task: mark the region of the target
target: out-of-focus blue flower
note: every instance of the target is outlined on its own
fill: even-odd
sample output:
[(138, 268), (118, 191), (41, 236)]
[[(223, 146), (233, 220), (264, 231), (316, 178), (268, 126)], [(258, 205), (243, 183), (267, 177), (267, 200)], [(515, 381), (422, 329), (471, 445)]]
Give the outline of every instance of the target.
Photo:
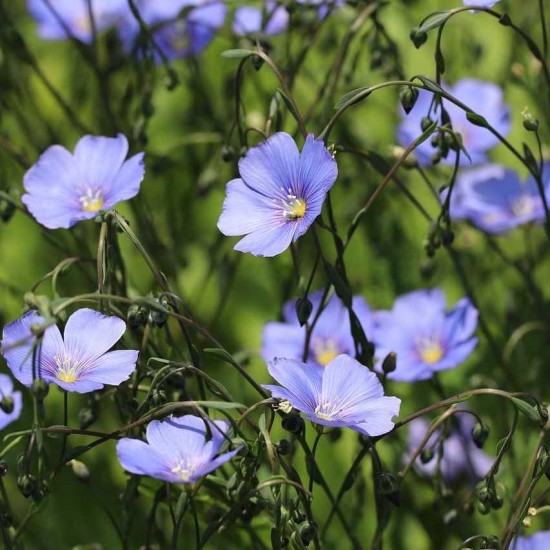
[(491, 7), (500, 1), (501, 0), (463, 0), (464, 7), (465, 6), (474, 6), (490, 8)]
[(232, 26), (233, 32), (238, 35), (246, 35), (262, 33), (268, 36), (279, 34), (287, 28), (289, 17), (288, 11), (282, 6), (277, 6), (276, 1), (265, 1), (265, 10), (257, 6), (240, 6), (235, 11)]
[[(219, 28), (223, 26), (227, 11), (224, 1), (210, 0), (141, 0), (137, 5), (142, 19), (150, 28), (156, 46), (161, 49), (168, 59), (198, 55), (211, 42)], [(120, 27), (121, 39), (128, 49), (132, 48), (140, 32), (139, 25), (131, 13), (128, 18)], [(157, 61), (161, 60), (160, 54), (154, 48), (153, 53)]]
[[(329, 300), (313, 329), (310, 340), (307, 361), (322, 366), (326, 365), (337, 356), (343, 354), (354, 355), (355, 351), (349, 318), (349, 314), (343, 303), (337, 296), (333, 295)], [(302, 359), (305, 344), (306, 326), (301, 327), (297, 318), (294, 301), (290, 301), (285, 304), (283, 311), (284, 322), (268, 322), (264, 328), (262, 342), (262, 357), (266, 363), (277, 357), (282, 357), (298, 360)], [(354, 296), (352, 304), (353, 309), (358, 318), (367, 337), (371, 334), (373, 323), (372, 312), (362, 296)], [(323, 292), (319, 291), (308, 295), (313, 307), (310, 320), (314, 317), (319, 308)]]
[[(502, 135), (506, 136), (510, 130), (510, 109), (503, 102), (503, 93), (500, 87), (492, 83), (474, 79), (467, 78), (459, 81), (453, 86), (445, 88), (450, 94), (482, 116)], [(453, 129), (461, 134), (463, 143), (471, 158), (472, 164), (480, 164), (487, 161), (487, 152), (498, 144), (499, 140), (487, 129), (471, 124), (466, 118), (464, 111), (449, 101), (443, 99), (443, 104), (451, 120)], [(429, 115), (432, 120), (437, 119), (441, 114), (431, 109), (433, 94), (421, 89), (418, 98), (414, 107), (407, 116), (401, 107), (402, 120), (397, 129), (397, 140), (400, 145), (407, 147), (422, 133), (421, 126), (422, 119)], [(436, 150), (428, 139), (415, 149), (416, 156), (420, 164), (425, 166), (430, 164), (432, 156)], [(441, 161), (449, 164), (454, 164), (456, 157), (456, 153), (450, 149), (448, 156)], [(461, 165), (468, 166), (471, 161), (461, 152)]]
[(529, 536), (522, 536), (515, 538), (510, 547), (511, 550), (548, 550), (550, 547), (550, 531), (541, 531)]
[[(452, 219), (468, 219), (476, 226), (486, 232), (494, 234), (504, 233), (520, 225), (531, 222), (540, 223), (545, 219), (544, 206), (535, 180), (531, 175), (526, 182), (522, 182), (516, 172), (496, 165), (488, 165), (461, 171), (457, 177), (450, 204), (450, 211)], [(550, 203), (550, 195), (548, 188), (550, 177), (544, 179), (545, 194)], [(546, 163), (544, 172), (550, 176), (550, 163)]]
[(321, 19), (325, 17), (331, 8), (334, 8), (344, 4), (346, 0), (296, 0), (298, 3), (311, 6), (319, 6), (318, 13)]
[(467, 298), (460, 299), (451, 311), (446, 311), (445, 297), (441, 289), (413, 291), (397, 298), (391, 311), (375, 312), (375, 325), (373, 339), (378, 357), (382, 358), (392, 351), (397, 354), (396, 369), (387, 376), (392, 380), (411, 382), (431, 378), (435, 372), (450, 369), (459, 365), (471, 354), (477, 343), (477, 338), (473, 336), (477, 326), (478, 312)]
[(117, 454), (122, 467), (131, 473), (148, 476), (172, 483), (193, 483), (201, 477), (211, 472), (231, 459), (240, 449), (224, 453), (216, 457), (225, 441), (230, 425), (227, 421), (207, 421), (211, 439), (206, 440), (208, 434), (205, 422), (202, 418), (191, 415), (180, 417), (169, 416), (163, 421), (153, 421), (148, 425), (146, 435), (147, 443), (137, 439), (123, 438), (117, 444)]
[[(438, 469), (446, 482), (450, 482), (462, 476), (467, 476), (473, 483), (486, 475), (492, 465), (493, 459), (476, 446), (472, 438), (471, 431), (476, 421), (471, 415), (464, 413), (454, 414), (448, 421), (444, 430), (439, 428), (434, 431), (424, 448), (433, 451), (433, 458), (424, 465), (418, 456), (415, 462), (415, 469), (426, 476), (433, 476)], [(421, 444), (428, 431), (430, 423), (420, 417), (409, 424), (408, 451), (405, 460), (413, 454)]]
[(59, 144), (48, 148), (25, 174), (23, 182), (26, 193), (21, 200), (39, 223), (50, 229), (71, 227), (79, 221), (94, 218), (100, 210), (108, 210), (119, 202), (132, 198), (138, 193), (144, 174), (143, 153), (139, 153), (127, 160), (128, 144), (126, 137), (120, 133), (116, 138), (101, 137), (88, 135), (78, 141), (73, 154)]
[(118, 385), (128, 378), (135, 369), (139, 351), (131, 350), (123, 350), (109, 351), (123, 335), (126, 329), (125, 321), (113, 316), (106, 316), (87, 308), (82, 308), (73, 313), (67, 321), (63, 338), (57, 326), (52, 325), (45, 329), (43, 336), (39, 342), (32, 332), (32, 325), (42, 326), (46, 321), (34, 311), (27, 312), (23, 317), (6, 325), (3, 330), (2, 353), (14, 376), (24, 385), (30, 386), (35, 378), (41, 378), (50, 383), (54, 383), (66, 390), (81, 393), (85, 393), (103, 388), (104, 384)]
[(293, 138), (288, 133), (278, 132), (258, 146), (251, 148), (245, 157), (238, 162), (241, 178), (232, 180), (227, 184), (226, 195), (218, 225), (221, 232), (228, 236), (246, 235), (234, 248), (239, 251), (270, 257), (281, 253), (293, 242), (304, 234), (320, 213), (327, 193), (333, 185), (337, 176), (337, 165), (321, 140), (315, 140), (312, 134), (308, 135), (301, 155)]
[[(39, 34), (42, 38), (51, 40), (66, 39), (72, 36), (86, 43), (90, 43), (93, 35), (87, 0), (35, 0), (27, 0), (27, 8), (32, 17), (37, 21)], [(129, 11), (127, 0), (92, 0), (92, 10), (95, 25), (97, 30), (102, 30), (114, 25), (117, 21), (126, 16)]]
[[(0, 374), (0, 429), (3, 429), (14, 421), (18, 419), (21, 413), (23, 404), (21, 392), (17, 391), (13, 391), (13, 383), (10, 377), (4, 374)], [(13, 407), (11, 411), (7, 410), (5, 411), (2, 407), (6, 408), (6, 402), (3, 400), (10, 400)]]
[(364, 434), (372, 436), (382, 435), (392, 430), (394, 425), (392, 420), (399, 412), (401, 400), (395, 397), (384, 396), (384, 390), (377, 376), (366, 367), (348, 355), (339, 355), (324, 367), (291, 359), (278, 358), (268, 363), (269, 374), (282, 386), (272, 385), (263, 385), (274, 397), (288, 402), (314, 423), (330, 427), (348, 427)]

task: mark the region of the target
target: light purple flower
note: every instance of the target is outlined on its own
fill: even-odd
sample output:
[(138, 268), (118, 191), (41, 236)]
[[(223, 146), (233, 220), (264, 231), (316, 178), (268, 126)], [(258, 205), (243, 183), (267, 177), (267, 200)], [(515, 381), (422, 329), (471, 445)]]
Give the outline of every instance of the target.
[[(471, 415), (464, 413), (454, 414), (446, 423), (446, 433), (439, 428), (434, 431), (424, 448), (433, 451), (433, 458), (424, 465), (418, 456), (415, 462), (415, 469), (426, 476), (433, 476), (439, 468), (444, 480), (448, 483), (464, 475), (474, 482), (485, 476), (493, 463), (493, 459), (476, 446), (472, 438), (471, 431), (476, 421)], [(420, 417), (410, 423), (408, 441), (408, 452), (404, 459), (407, 460), (419, 447), (429, 429), (430, 423)], [(442, 442), (442, 455), (440, 446)]]
[(139, 153), (126, 160), (128, 149), (128, 143), (125, 135), (119, 134), (116, 138), (101, 137), (88, 135), (81, 138), (77, 143), (73, 154), (60, 145), (54, 145), (48, 148), (25, 174), (23, 182), (26, 193), (21, 200), (39, 223), (50, 229), (71, 227), (79, 221), (94, 218), (99, 211), (110, 209), (120, 202), (132, 198), (138, 193), (144, 174), (143, 153)]
[(320, 213), (327, 193), (333, 185), (337, 176), (337, 165), (321, 140), (315, 140), (312, 134), (308, 135), (301, 155), (291, 135), (280, 131), (258, 146), (251, 148), (245, 157), (238, 162), (241, 178), (232, 180), (227, 184), (226, 195), (218, 225), (221, 232), (228, 236), (246, 235), (234, 248), (239, 251), (270, 257), (281, 253), (293, 242), (304, 234)]
[[(277, 6), (276, 2), (267, 0), (265, 3), (265, 10), (257, 6), (239, 6), (235, 11), (232, 26), (233, 32), (238, 35), (248, 35), (252, 34), (263, 33), (268, 36), (275, 35), (283, 32), (288, 27), (289, 13), (283, 6)], [(268, 16), (265, 20), (263, 16)]]
[[(142, 18), (152, 31), (155, 43), (169, 59), (197, 55), (209, 45), (219, 28), (223, 26), (227, 12), (227, 8), (223, 1), (209, 0), (141, 0), (137, 5)], [(130, 13), (128, 19), (120, 25), (120, 32), (122, 40), (128, 50), (132, 49), (139, 35), (140, 27), (134, 16)], [(152, 50), (156, 60), (160, 62), (162, 58), (158, 51)], [(180, 16), (184, 9), (184, 14)]]
[[(90, 19), (87, 0), (49, 0), (50, 7), (45, 0), (27, 0), (27, 8), (32, 17), (37, 21), (39, 34), (42, 38), (50, 40), (66, 39), (71, 36), (89, 44), (92, 40), (92, 24)], [(127, 0), (92, 0), (92, 10), (95, 25), (97, 30), (102, 30), (111, 26), (126, 15), (129, 11)]]
[[(348, 311), (341, 300), (334, 294), (329, 300), (313, 329), (310, 340), (307, 361), (322, 366), (326, 365), (337, 356), (342, 354), (355, 355), (355, 349), (350, 324)], [(266, 363), (277, 357), (283, 357), (302, 361), (307, 326), (301, 327), (296, 314), (294, 301), (290, 301), (285, 304), (283, 311), (284, 322), (270, 322), (265, 325), (262, 340), (262, 357)], [(372, 331), (373, 321), (372, 312), (362, 296), (355, 296), (352, 303), (352, 307), (360, 322), (365, 333), (368, 338)], [(318, 291), (308, 295), (313, 307), (310, 322), (314, 317), (319, 308), (323, 292)]]
[(225, 442), (230, 425), (227, 421), (208, 421), (208, 434), (205, 422), (202, 418), (191, 415), (180, 417), (169, 416), (163, 421), (153, 421), (148, 425), (146, 435), (147, 443), (137, 439), (123, 438), (117, 444), (117, 454), (122, 467), (131, 473), (148, 476), (172, 483), (193, 483), (201, 477), (211, 472), (228, 461), (238, 452), (240, 448), (216, 456)]
[(13, 383), (10, 377), (4, 374), (0, 374), (0, 402), (6, 398), (13, 400), (13, 410), (10, 412), (5, 412), (0, 408), (0, 429), (3, 429), (14, 421), (18, 419), (21, 413), (23, 404), (21, 392), (17, 391), (13, 391)]
[(541, 531), (529, 536), (521, 536), (516, 538), (512, 543), (510, 547), (511, 550), (548, 550), (550, 547), (550, 531)]
[(296, 0), (298, 3), (310, 6), (319, 6), (318, 15), (320, 19), (324, 18), (328, 13), (330, 9), (343, 5), (345, 2), (345, 0)]
[(392, 430), (394, 425), (392, 420), (399, 412), (401, 400), (395, 397), (385, 397), (382, 385), (375, 374), (348, 355), (339, 355), (324, 367), (291, 359), (280, 358), (272, 360), (268, 365), (269, 374), (282, 386), (272, 385), (262, 385), (276, 398), (289, 402), (291, 406), (302, 412), (311, 422), (330, 427), (347, 427), (370, 436), (379, 436)]
[(3, 330), (2, 353), (14, 376), (24, 385), (30, 386), (35, 378), (41, 378), (50, 383), (54, 383), (66, 390), (81, 393), (85, 393), (103, 388), (104, 384), (117, 385), (128, 379), (131, 373), (135, 370), (138, 354), (137, 350), (123, 350), (109, 351), (123, 335), (126, 329), (125, 321), (113, 316), (106, 316), (87, 308), (82, 308), (73, 313), (67, 321), (63, 337), (55, 324), (46, 328), (39, 344), (32, 332), (32, 325), (44, 326), (45, 321), (36, 311), (29, 311), (19, 319), (6, 325)]
[[(450, 211), (452, 219), (468, 219), (476, 226), (486, 232), (494, 234), (504, 233), (516, 227), (530, 222), (541, 223), (545, 217), (544, 206), (535, 180), (531, 175), (526, 182), (522, 182), (516, 172), (496, 165), (488, 165), (481, 167), (461, 171), (457, 177), (451, 198)], [(547, 199), (550, 203), (550, 194), (549, 189), (550, 177), (546, 177), (543, 182)], [(550, 163), (546, 163), (544, 173), (550, 175)]]
[[(492, 83), (474, 79), (467, 78), (459, 81), (453, 86), (444, 87), (448, 92), (477, 113), (484, 117), (501, 135), (506, 136), (511, 128), (509, 107), (503, 103), (503, 93), (500, 87)], [(487, 129), (471, 124), (466, 118), (464, 111), (449, 101), (443, 99), (443, 104), (451, 120), (454, 131), (461, 133), (464, 146), (470, 155), (472, 164), (481, 164), (487, 162), (487, 152), (498, 144), (499, 140)], [(433, 94), (421, 89), (416, 104), (407, 116), (401, 107), (402, 120), (397, 131), (397, 140), (400, 145), (407, 147), (422, 133), (421, 124), (423, 117), (429, 115), (432, 120), (440, 118), (440, 113), (431, 109)], [(430, 164), (432, 155), (436, 152), (429, 138), (415, 149), (415, 154), (420, 164), (426, 166)], [(455, 164), (456, 152), (450, 150), (448, 156), (441, 161), (447, 164)], [(469, 166), (471, 161), (461, 152), (461, 165)]]
[(413, 291), (397, 298), (391, 311), (375, 312), (375, 326), (373, 338), (378, 358), (382, 359), (393, 350), (397, 355), (396, 369), (387, 376), (392, 380), (411, 382), (431, 378), (435, 372), (454, 368), (466, 360), (476, 346), (478, 340), (473, 335), (477, 326), (478, 312), (467, 298), (461, 298), (451, 311), (446, 311), (445, 297), (441, 289)]
[(489, 8), (491, 7), (500, 1), (501, 0), (463, 0), (463, 5), (466, 6), (473, 6)]

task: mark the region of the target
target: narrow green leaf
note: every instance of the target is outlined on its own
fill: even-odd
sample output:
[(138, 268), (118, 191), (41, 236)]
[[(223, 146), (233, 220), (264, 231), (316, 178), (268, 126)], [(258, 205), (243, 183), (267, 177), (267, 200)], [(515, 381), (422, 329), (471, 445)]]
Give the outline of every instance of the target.
[(361, 100), (366, 98), (371, 93), (365, 93), (370, 87), (363, 87), (351, 91), (347, 93), (339, 99), (335, 105), (335, 109), (346, 108)]
[(249, 57), (255, 54), (252, 50), (244, 49), (230, 49), (230, 50), (223, 51), (221, 55), (226, 58), (241, 59)]

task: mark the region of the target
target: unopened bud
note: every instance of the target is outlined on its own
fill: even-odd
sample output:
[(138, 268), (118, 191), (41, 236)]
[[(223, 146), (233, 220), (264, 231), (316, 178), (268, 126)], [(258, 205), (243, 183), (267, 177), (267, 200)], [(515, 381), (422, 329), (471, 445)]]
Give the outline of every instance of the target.
[(476, 446), (481, 449), (484, 445), (489, 435), (489, 431), (487, 427), (479, 422), (477, 422), (473, 427), (471, 433), (473, 441)]
[(420, 456), (420, 460), (422, 464), (426, 464), (430, 462), (434, 458), (435, 454), (434, 450), (431, 448), (425, 447), (421, 452)]
[(0, 409), (6, 414), (10, 414), (13, 412), (14, 408), (14, 401), (12, 397), (10, 396), (4, 396), (0, 401)]
[(48, 393), (49, 389), (48, 383), (44, 379), (38, 378), (33, 381), (31, 387), (31, 391), (38, 401), (44, 400)]
[(317, 524), (314, 522), (305, 522), (300, 525), (298, 532), (302, 542), (305, 546), (308, 546), (312, 540), (316, 537), (317, 533)]
[(528, 131), (535, 132), (538, 130), (539, 125), (539, 121), (528, 111), (527, 107), (525, 107), (522, 112), (523, 124), (524, 128)]
[(306, 323), (312, 311), (313, 306), (310, 300), (306, 297), (302, 298), (298, 298), (295, 305), (297, 317), (299, 322), (300, 326), (304, 326)]
[(137, 329), (138, 327), (146, 325), (149, 316), (149, 312), (141, 306), (134, 304), (128, 309), (127, 316), (127, 320), (129, 325), (131, 329)]
[(413, 43), (418, 50), (427, 40), (427, 33), (423, 31), (421, 31), (417, 29), (413, 29), (410, 34), (410, 38)]
[(419, 96), (419, 92), (417, 88), (412, 86), (406, 86), (401, 88), (400, 95), (400, 101), (403, 108), (406, 114), (409, 114), (413, 108)]
[(283, 419), (281, 424), (283, 429), (291, 433), (298, 435), (303, 431), (304, 426), (304, 422), (302, 418), (298, 415), (293, 415), (288, 416)]
[(18, 487), (22, 495), (26, 498), (30, 497), (34, 493), (38, 486), (38, 481), (35, 476), (27, 474), (19, 476), (17, 483), (18, 483)]
[(69, 464), (76, 478), (85, 483), (89, 481), (90, 477), (90, 472), (87, 466), (82, 462), (74, 459), (69, 462)]
[(395, 371), (396, 367), (397, 355), (395, 352), (390, 352), (384, 359), (382, 365), (382, 371), (386, 374), (388, 374), (394, 371)]

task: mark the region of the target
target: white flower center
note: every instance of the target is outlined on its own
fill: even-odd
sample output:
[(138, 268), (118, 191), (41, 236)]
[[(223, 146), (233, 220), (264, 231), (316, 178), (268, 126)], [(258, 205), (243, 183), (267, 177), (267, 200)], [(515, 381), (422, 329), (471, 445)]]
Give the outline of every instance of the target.
[(282, 212), (283, 217), (287, 220), (298, 220), (304, 217), (306, 210), (306, 203), (303, 199), (296, 196), (290, 188), (286, 191), (281, 187), (282, 196), (280, 199), (273, 201), (281, 204), (283, 209)]
[(190, 459), (181, 459), (175, 467), (171, 468), (171, 472), (178, 475), (179, 479), (183, 482), (188, 482), (193, 475), (196, 469), (195, 465), (191, 463)]
[(314, 411), (314, 415), (321, 419), (326, 421), (330, 421), (337, 420), (340, 412), (337, 405), (329, 402), (323, 402), (318, 404)]
[(80, 362), (74, 359), (67, 355), (61, 357), (56, 357), (54, 358), (57, 368), (56, 377), (60, 380), (66, 383), (70, 383), (74, 382), (78, 379), (80, 374), (79, 369)]
[(82, 208), (85, 212), (96, 212), (100, 211), (104, 204), (104, 199), (100, 190), (93, 190), (89, 187), (82, 196), (78, 199), (81, 204)]
[(512, 211), (515, 216), (520, 217), (528, 216), (532, 215), (535, 209), (535, 202), (532, 196), (527, 194), (523, 194), (518, 197), (512, 201), (510, 206)]

